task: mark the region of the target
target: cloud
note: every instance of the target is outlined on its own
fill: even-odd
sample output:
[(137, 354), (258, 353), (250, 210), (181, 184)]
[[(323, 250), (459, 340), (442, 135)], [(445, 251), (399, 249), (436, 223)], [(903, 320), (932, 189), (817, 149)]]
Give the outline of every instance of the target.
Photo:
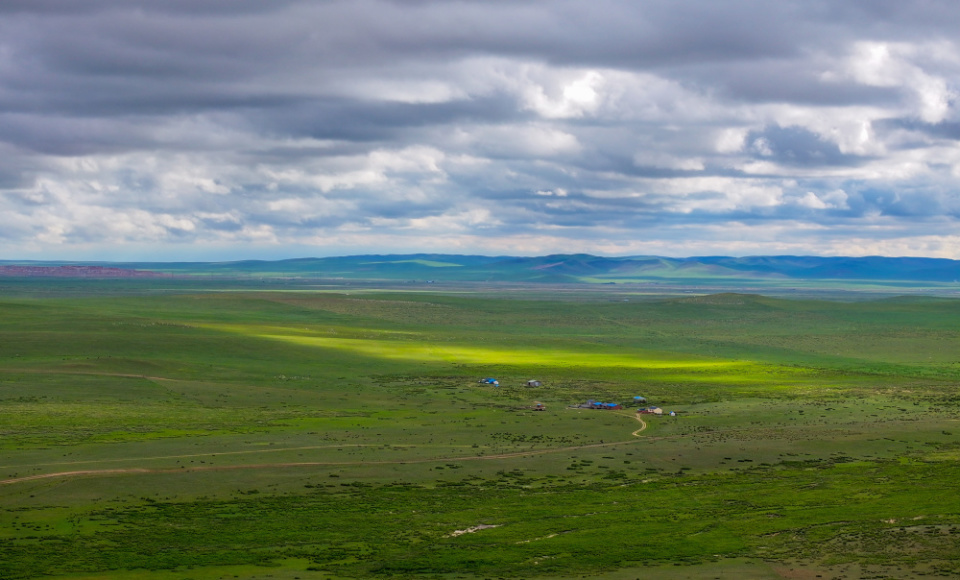
[(745, 140), (749, 145), (750, 151), (756, 158), (773, 161), (782, 165), (813, 166), (829, 166), (833, 165), (848, 166), (860, 163), (858, 156), (845, 154), (838, 145), (825, 139), (809, 130), (799, 127), (791, 127), (769, 126), (760, 131), (754, 131), (745, 136)]
[(0, 4), (0, 231), (6, 258), (135, 256), (208, 258), (428, 250), (491, 253), (590, 251), (604, 253), (905, 253), (960, 257), (952, 236), (960, 216), (960, 49), (955, 39), (960, 13), (946, 0), (910, 5), (882, 0), (731, 2), (521, 0), (510, 2), (392, 0), (252, 2), (128, 0), (13, 0)]

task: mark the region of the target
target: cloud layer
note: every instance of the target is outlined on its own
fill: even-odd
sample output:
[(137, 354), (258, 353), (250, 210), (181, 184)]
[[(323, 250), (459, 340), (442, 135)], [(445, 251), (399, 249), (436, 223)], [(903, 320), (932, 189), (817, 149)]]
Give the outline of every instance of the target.
[(828, 1), (503, 1), (358, 0), (325, 2), (220, 0), (8, 0), (0, 4), (0, 244), (5, 258), (210, 259), (421, 251), (498, 254), (566, 252), (681, 255), (732, 254), (920, 255), (960, 258), (960, 46), (960, 11), (952, 2)]

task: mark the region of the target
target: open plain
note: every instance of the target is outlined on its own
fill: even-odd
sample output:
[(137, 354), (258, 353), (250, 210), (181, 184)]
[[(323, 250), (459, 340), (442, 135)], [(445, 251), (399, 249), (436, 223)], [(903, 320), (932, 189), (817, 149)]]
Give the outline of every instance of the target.
[[(0, 578), (148, 579), (429, 577), (434, 578), (879, 578), (960, 577), (960, 300), (934, 297), (778, 298), (736, 293), (651, 296), (619, 287), (559, 292), (541, 286), (511, 293), (465, 286), (425, 287), (223, 285), (213, 288), (173, 281), (7, 281), (0, 295)], [(622, 409), (582, 409), (588, 400), (622, 403)], [(656, 405), (664, 415), (636, 413)], [(499, 387), (477, 382), (495, 376)]]

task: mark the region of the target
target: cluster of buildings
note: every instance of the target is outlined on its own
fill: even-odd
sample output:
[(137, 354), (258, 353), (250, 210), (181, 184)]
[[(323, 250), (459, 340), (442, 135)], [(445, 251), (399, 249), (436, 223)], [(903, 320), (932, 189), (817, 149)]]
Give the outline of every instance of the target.
[(579, 408), (597, 409), (608, 410), (621, 410), (625, 407), (618, 403), (607, 403), (590, 399), (586, 403), (579, 405)]
[[(478, 381), (479, 384), (488, 384), (497, 387), (500, 385), (499, 381), (497, 379), (490, 377), (484, 378)], [(542, 387), (542, 382), (538, 380), (528, 380), (525, 384), (526, 387)]]
[[(582, 404), (574, 406), (571, 408), (609, 410), (623, 410), (626, 406), (638, 405), (637, 414), (649, 414), (661, 416), (667, 414), (672, 417), (678, 414), (674, 411), (666, 412), (658, 406), (647, 406), (647, 399), (642, 396), (634, 396), (630, 402), (619, 403), (613, 402), (604, 402), (591, 399)], [(498, 388), (500, 384), (498, 380), (492, 377), (489, 377), (478, 380), (479, 384), (491, 385)], [(542, 386), (541, 381), (535, 380), (526, 381), (525, 387), (538, 387)], [(542, 403), (538, 402), (531, 409), (538, 411), (544, 411), (546, 408)]]
[[(632, 406), (631, 403), (607, 403), (591, 399), (583, 403), (572, 408), (590, 409), (611, 410), (621, 410), (628, 406)], [(637, 414), (646, 414), (661, 415), (668, 414), (671, 416), (676, 416), (675, 410), (667, 413), (659, 407), (650, 405), (652, 406), (642, 406), (637, 409)], [(634, 396), (632, 402), (633, 405), (646, 405), (647, 401), (645, 397), (639, 396)]]

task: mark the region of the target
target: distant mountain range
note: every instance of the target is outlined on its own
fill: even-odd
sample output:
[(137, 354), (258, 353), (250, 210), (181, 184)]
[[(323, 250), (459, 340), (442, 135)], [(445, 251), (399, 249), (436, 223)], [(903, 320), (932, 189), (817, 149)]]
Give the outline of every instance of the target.
[(855, 282), (955, 284), (960, 280), (960, 261), (929, 258), (775, 256), (670, 258), (650, 256), (624, 257), (601, 257), (584, 254), (569, 254), (534, 257), (502, 257), (434, 254), (372, 255), (263, 261), (141, 263), (0, 261), (0, 276), (144, 277), (159, 274), (194, 277), (199, 275), (237, 277), (415, 281), (423, 282), (472, 281), (476, 282), (587, 283), (671, 282), (688, 284), (753, 282), (770, 283), (811, 280), (829, 280)]
[(7, 277), (45, 277), (68, 278), (95, 278), (99, 279), (108, 278), (170, 278), (171, 274), (147, 270), (89, 265), (0, 265), (0, 276)]

